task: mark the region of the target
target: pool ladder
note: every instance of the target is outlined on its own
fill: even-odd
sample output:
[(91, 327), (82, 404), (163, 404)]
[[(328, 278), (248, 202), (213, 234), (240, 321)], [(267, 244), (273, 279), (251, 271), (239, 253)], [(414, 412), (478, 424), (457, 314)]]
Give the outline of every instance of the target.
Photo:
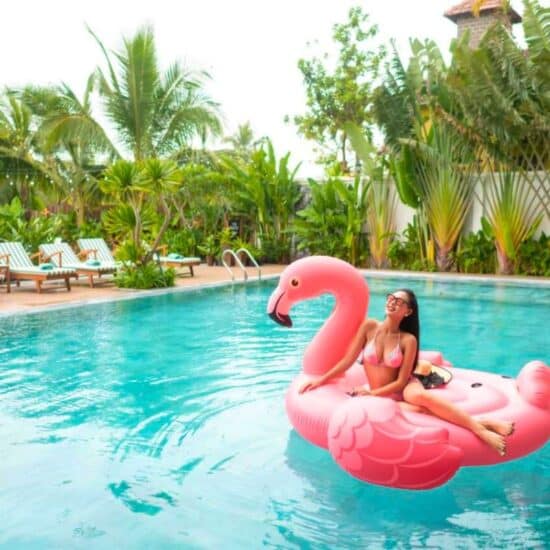
[(248, 273), (245, 266), (244, 266), (239, 257), (238, 254), (242, 252), (246, 254), (250, 260), (258, 270), (258, 279), (261, 279), (261, 269), (259, 265), (252, 255), (249, 250), (243, 247), (235, 251), (232, 249), (227, 249), (223, 251), (221, 256), (222, 264), (230, 274), (233, 281), (235, 280), (235, 275), (233, 271), (226, 261), (225, 257), (228, 255), (234, 258), (236, 265), (240, 268), (243, 273), (243, 280), (246, 281), (248, 280)]

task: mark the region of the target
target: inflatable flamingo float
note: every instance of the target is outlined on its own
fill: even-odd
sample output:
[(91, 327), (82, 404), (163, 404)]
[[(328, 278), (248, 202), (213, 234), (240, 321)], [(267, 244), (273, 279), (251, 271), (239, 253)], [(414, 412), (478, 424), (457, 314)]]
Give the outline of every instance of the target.
[[(428, 489), (441, 485), (450, 479), (461, 466), (486, 465), (512, 460), (525, 455), (544, 445), (550, 437), (550, 368), (539, 361), (531, 361), (524, 366), (516, 379), (475, 370), (452, 368), (452, 381), (445, 386), (434, 389), (469, 413), (515, 422), (515, 432), (507, 438), (507, 454), (502, 457), (467, 430), (431, 415), (407, 411), (391, 398), (369, 396), (352, 398), (345, 393), (353, 387), (367, 383), (363, 367), (356, 363), (343, 375), (312, 391), (300, 394), (298, 390), (305, 381), (328, 371), (343, 357), (349, 344), (366, 315), (369, 299), (368, 285), (359, 272), (348, 263), (331, 257), (313, 256), (294, 262), (285, 269), (275, 290), (270, 297), (267, 310), (272, 319), (286, 327), (292, 326), (289, 312), (294, 303), (330, 292), (336, 297), (334, 310), (306, 349), (303, 360), (303, 372), (293, 381), (286, 395), (286, 409), (291, 422), (299, 434), (312, 443), (327, 449), (342, 468), (357, 478), (374, 484), (407, 489)], [(421, 352), (421, 356), (435, 364), (451, 367), (438, 352)]]

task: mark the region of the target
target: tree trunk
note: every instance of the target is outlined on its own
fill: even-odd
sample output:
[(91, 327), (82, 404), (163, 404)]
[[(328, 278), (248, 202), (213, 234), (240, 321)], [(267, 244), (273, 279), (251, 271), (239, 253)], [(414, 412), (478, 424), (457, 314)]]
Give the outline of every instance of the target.
[(147, 252), (143, 260), (144, 264), (149, 262), (152, 258), (154, 254), (161, 242), (164, 234), (168, 228), (171, 220), (171, 212), (169, 207), (164, 197), (161, 194), (160, 198), (159, 196), (161, 209), (164, 215), (164, 219), (160, 229), (152, 246), (150, 251)]
[(497, 244), (497, 257), (498, 263), (497, 270), (497, 274), (504, 275), (512, 275), (514, 272), (514, 262), (507, 256), (505, 252), (500, 249)]
[(453, 263), (450, 257), (450, 250), (446, 248), (441, 248), (437, 247), (436, 262), (438, 269), (438, 271), (443, 272), (448, 272), (451, 270)]
[(341, 164), (342, 170), (346, 175), (348, 170), (347, 164), (346, 151), (346, 149), (347, 135), (343, 132), (342, 142), (342, 146), (341, 150), (342, 154), (342, 162)]
[(84, 199), (78, 192), (75, 198), (76, 222), (77, 227), (79, 228), (83, 226), (85, 222), (85, 203)]

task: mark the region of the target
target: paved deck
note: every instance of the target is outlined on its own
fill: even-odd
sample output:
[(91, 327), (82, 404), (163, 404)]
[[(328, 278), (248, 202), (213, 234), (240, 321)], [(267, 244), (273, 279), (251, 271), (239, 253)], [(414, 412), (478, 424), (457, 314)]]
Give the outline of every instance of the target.
[[(95, 288), (89, 288), (86, 277), (78, 280), (71, 279), (71, 291), (67, 292), (63, 281), (44, 282), (42, 293), (36, 292), (34, 282), (24, 281), (19, 288), (12, 282), (10, 294), (6, 292), (7, 288), (5, 284), (0, 285), (0, 315), (25, 311), (30, 311), (38, 308), (74, 302), (87, 302), (129, 296), (136, 296), (136, 293), (145, 292), (149, 293), (155, 291), (140, 291), (116, 288), (111, 276), (98, 279), (99, 283)], [(230, 275), (223, 266), (209, 266), (202, 264), (194, 268), (195, 276), (183, 275), (176, 278), (176, 287), (195, 287), (231, 281)], [(285, 265), (261, 265), (262, 276), (277, 275), (281, 273)], [(251, 281), (257, 278), (257, 269), (249, 268), (249, 277)], [(242, 275), (235, 269), (236, 280), (242, 279)]]

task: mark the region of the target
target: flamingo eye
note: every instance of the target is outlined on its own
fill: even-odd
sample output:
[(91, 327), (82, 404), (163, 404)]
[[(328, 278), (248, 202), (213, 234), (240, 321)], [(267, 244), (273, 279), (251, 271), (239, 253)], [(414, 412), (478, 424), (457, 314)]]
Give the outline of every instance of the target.
[(300, 284), (300, 283), (299, 279), (295, 278), (294, 278), (290, 280), (290, 285), (295, 288), (299, 286)]

